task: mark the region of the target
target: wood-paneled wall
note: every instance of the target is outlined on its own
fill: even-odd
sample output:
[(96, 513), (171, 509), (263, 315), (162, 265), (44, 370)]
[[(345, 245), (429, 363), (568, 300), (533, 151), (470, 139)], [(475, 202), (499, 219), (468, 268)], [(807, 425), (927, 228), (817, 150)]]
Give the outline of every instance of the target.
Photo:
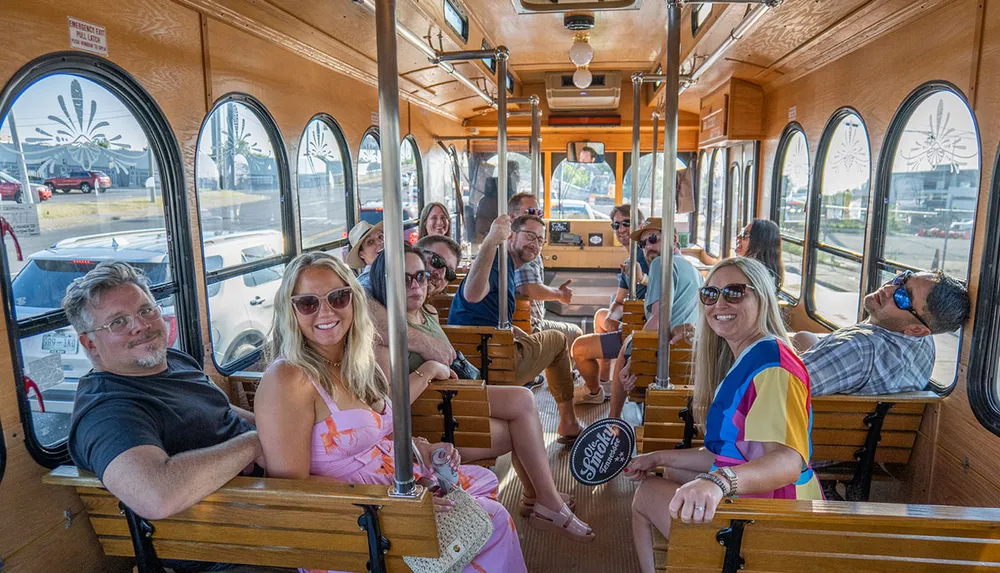
[[(817, 148), (824, 126), (834, 111), (843, 106), (855, 107), (865, 122), (870, 138), (873, 172), (883, 147), (887, 128), (901, 103), (914, 88), (930, 80), (948, 80), (968, 96), (978, 119), (981, 139), (982, 174), (969, 287), (975, 301), (986, 226), (985, 219), (994, 158), (1000, 139), (1000, 127), (995, 120), (1000, 112), (1000, 95), (993, 89), (1000, 65), (1000, 3), (995, 0), (953, 0), (913, 22), (816, 71), (766, 94), (766, 136), (762, 149), (763, 165), (760, 188), (763, 217), (768, 214), (779, 137), (788, 122), (789, 108), (796, 108), (796, 120), (803, 126), (809, 143), (810, 165), (815, 165)], [(972, 331), (971, 324), (965, 328), (962, 340), (963, 350), (956, 389), (924, 420), (905, 487), (891, 493), (891, 500), (962, 505), (1000, 505), (1000, 438), (980, 426), (969, 406), (966, 389)], [(816, 329), (802, 308), (795, 308), (795, 328)]]
[[(109, 58), (134, 76), (147, 90), (165, 113), (183, 152), (192, 235), (199, 236), (193, 173), (198, 135), (212, 101), (229, 92), (249, 93), (261, 101), (275, 118), (290, 159), (293, 180), (300, 137), (312, 116), (323, 111), (335, 117), (344, 129), (353, 160), (378, 104), (376, 89), (168, 0), (131, 0), (127, 8), (113, 0), (0, 0), (0, 21), (6, 31), (7, 46), (0, 61), (0, 83), (4, 84), (27, 62), (46, 53), (69, 49), (67, 16), (107, 27)], [(52, 571), (127, 571), (132, 566), (123, 560), (105, 558), (83, 514), (80, 499), (69, 489), (42, 485), (40, 479), (45, 470), (34, 461), (25, 449), (8, 345), (0, 345), (0, 417), (7, 451), (6, 470), (0, 485), (0, 565), (5, 573)], [(401, 101), (400, 114), (401, 132), (415, 134), (426, 166), (434, 156), (443, 153), (433, 142), (433, 135), (456, 133), (462, 126)], [(201, 252), (196, 248), (201, 325), (207, 324), (204, 286), (201, 277)], [(0, 338), (7, 339), (6, 321), (0, 321)], [(208, 356), (208, 331), (202, 333)]]

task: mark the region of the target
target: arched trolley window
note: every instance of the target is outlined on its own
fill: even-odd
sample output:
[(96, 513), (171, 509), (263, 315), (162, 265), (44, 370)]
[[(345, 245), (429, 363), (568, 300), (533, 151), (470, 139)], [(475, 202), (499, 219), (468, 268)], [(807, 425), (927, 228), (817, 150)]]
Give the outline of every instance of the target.
[(711, 164), (708, 209), (708, 234), (705, 244), (705, 252), (712, 257), (722, 257), (722, 251), (724, 216), (724, 207), (726, 200), (726, 182), (728, 149), (720, 148), (713, 151)]
[(180, 148), (159, 106), (133, 77), (111, 62), (84, 54), (66, 52), (42, 57), (26, 65), (12, 78), (0, 96), (0, 213), (14, 227), (23, 257), (19, 257), (11, 237), (5, 237), (2, 260), (4, 297), (16, 386), (27, 448), (42, 465), (53, 466), (70, 460), (65, 444), (79, 378), (91, 369), (92, 363), (60, 305), (68, 285), (105, 260), (125, 261), (145, 272), (168, 325), (168, 343), (202, 360), (196, 299), (179, 285), (193, 283), (194, 275)]
[(321, 114), (313, 118), (307, 125), (300, 142), (298, 156), (297, 184), (300, 239), (303, 250), (329, 250), (344, 246), (347, 241), (347, 234), (352, 224), (349, 206), (353, 203), (354, 182), (353, 167), (348, 146), (339, 124), (329, 115)]
[(785, 277), (781, 292), (792, 301), (798, 301), (801, 291), (803, 252), (805, 241), (805, 227), (810, 175), (810, 163), (808, 147), (804, 132), (799, 124), (791, 123), (785, 129), (780, 139), (773, 176), (772, 208), (772, 219), (778, 222), (782, 238), (782, 253), (785, 270)]
[(218, 370), (224, 374), (247, 368), (258, 360), (272, 323), (274, 299), (285, 265), (296, 252), (288, 161), (280, 134), (273, 119), (260, 102), (245, 94), (229, 94), (220, 99), (209, 114), (201, 130), (196, 161), (196, 185), (203, 237), (202, 244), (207, 288), (209, 324), (212, 343), (212, 358)]
[(708, 244), (708, 224), (711, 166), (710, 156), (708, 151), (704, 150), (700, 152), (698, 162), (698, 181), (696, 190), (697, 196), (697, 209), (695, 215), (695, 233), (696, 241), (704, 246)]
[(407, 135), (402, 140), (400, 150), (400, 168), (402, 184), (403, 217), (404, 225), (417, 224), (419, 215), (424, 203), (424, 176), (422, 158), (414, 135)]
[(871, 186), (871, 158), (868, 134), (862, 118), (852, 108), (844, 108), (834, 113), (826, 125), (819, 144), (809, 213), (810, 255), (807, 262), (808, 286), (805, 306), (810, 316), (833, 328), (854, 324), (859, 318), (862, 270)]
[[(869, 275), (867, 292), (872, 292), (903, 270), (942, 272), (961, 280), (968, 280), (980, 178), (980, 142), (976, 120), (963, 95), (956, 87), (945, 82), (930, 82), (919, 87), (904, 100), (889, 126), (877, 173), (873, 234), (871, 241), (873, 267)], [(931, 381), (934, 388), (942, 392), (950, 389), (957, 377), (960, 352), (961, 332), (934, 335), (936, 358)]]

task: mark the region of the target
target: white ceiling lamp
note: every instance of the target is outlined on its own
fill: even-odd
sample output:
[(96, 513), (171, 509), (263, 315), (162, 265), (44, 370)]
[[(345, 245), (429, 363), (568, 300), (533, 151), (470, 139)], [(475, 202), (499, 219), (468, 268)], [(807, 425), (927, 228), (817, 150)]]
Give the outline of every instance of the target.
[(587, 33), (577, 33), (574, 43), (569, 52), (570, 59), (576, 66), (586, 66), (590, 64), (594, 57), (594, 50), (588, 41), (589, 39)]
[(564, 18), (564, 26), (574, 32), (574, 42), (569, 51), (569, 60), (578, 67), (573, 76), (573, 82), (576, 87), (582, 90), (588, 88), (593, 80), (593, 76), (588, 67), (594, 58), (594, 49), (589, 43), (589, 31), (594, 25), (594, 17), (592, 13), (581, 13), (577, 14), (567, 14)]

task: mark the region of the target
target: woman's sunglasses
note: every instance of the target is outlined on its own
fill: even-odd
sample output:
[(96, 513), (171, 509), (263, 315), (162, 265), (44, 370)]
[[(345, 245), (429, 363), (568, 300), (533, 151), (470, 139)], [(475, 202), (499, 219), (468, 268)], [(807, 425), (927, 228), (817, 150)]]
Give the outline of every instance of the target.
[(916, 318), (921, 324), (930, 329), (929, 325), (920, 317), (913, 306), (912, 298), (905, 286), (908, 280), (915, 275), (912, 271), (907, 270), (896, 276), (891, 282), (893, 285), (897, 286), (893, 294), (893, 300), (897, 308), (908, 312)]
[(336, 310), (340, 310), (345, 308), (351, 303), (352, 295), (351, 287), (347, 286), (332, 290), (323, 297), (313, 294), (307, 294), (292, 296), (291, 301), (294, 308), (298, 313), (305, 316), (312, 315), (318, 312), (320, 308), (322, 299), (326, 300), (331, 309)]
[(630, 219), (625, 219), (621, 221), (616, 221), (611, 223), (611, 227), (615, 232), (622, 228), (631, 228), (631, 224)]
[(659, 241), (661, 237), (657, 234), (652, 234), (647, 238), (638, 242), (639, 249), (645, 249), (646, 245), (656, 245)]
[(445, 269), (445, 279), (450, 282), (455, 280), (457, 277), (456, 271), (450, 267), (448, 265), (444, 258), (438, 254), (428, 250), (424, 250), (423, 252), (429, 265), (433, 268), (438, 270)]
[(712, 306), (716, 304), (721, 296), (730, 304), (736, 304), (740, 302), (745, 298), (747, 289), (755, 290), (753, 286), (746, 284), (733, 283), (725, 286), (721, 288), (709, 286), (703, 287), (699, 290), (700, 300), (706, 306)]
[(431, 275), (431, 271), (422, 270), (415, 273), (405, 273), (405, 279), (407, 288), (412, 288), (416, 285), (422, 286), (426, 285), (427, 281)]

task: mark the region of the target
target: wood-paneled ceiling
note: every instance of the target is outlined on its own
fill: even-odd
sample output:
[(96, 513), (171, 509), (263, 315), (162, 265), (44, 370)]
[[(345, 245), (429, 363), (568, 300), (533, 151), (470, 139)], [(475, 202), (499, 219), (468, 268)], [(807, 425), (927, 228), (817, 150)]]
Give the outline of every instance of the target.
[[(768, 92), (862, 46), (920, 16), (954, 0), (787, 0), (767, 13), (754, 30), (741, 40), (681, 98), (681, 110), (698, 113), (700, 99), (733, 75), (763, 85)], [(279, 44), (303, 56), (373, 85), (377, 85), (377, 70), (374, 16), (362, 7), (348, 0), (175, 0), (207, 15)], [(568, 54), (574, 35), (563, 27), (563, 13), (517, 14), (510, 0), (461, 0), (469, 15), (471, 32), (468, 45), (460, 45), (460, 39), (444, 26), (441, 0), (398, 0), (398, 20), (419, 36), (429, 35), (434, 45), (445, 50), (478, 49), (484, 39), (492, 45), (506, 45), (511, 50), (510, 66), (519, 83), (540, 84), (546, 72), (573, 70)], [(595, 12), (596, 25), (589, 37), (596, 53), (591, 68), (623, 70), (626, 83), (632, 70), (653, 71), (665, 45), (666, 3), (662, 0), (644, 0), (639, 9)], [(454, 119), (478, 116), (486, 103), (444, 71), (430, 64), (422, 53), (401, 38), (397, 41), (401, 91), (412, 103)], [(690, 37), (690, 6), (684, 8), (682, 57), (692, 52), (703, 58), (725, 39), (750, 7), (743, 5), (716, 5), (714, 14), (696, 39)], [(460, 70), (495, 94), (495, 83), (479, 62), (457, 65)]]

